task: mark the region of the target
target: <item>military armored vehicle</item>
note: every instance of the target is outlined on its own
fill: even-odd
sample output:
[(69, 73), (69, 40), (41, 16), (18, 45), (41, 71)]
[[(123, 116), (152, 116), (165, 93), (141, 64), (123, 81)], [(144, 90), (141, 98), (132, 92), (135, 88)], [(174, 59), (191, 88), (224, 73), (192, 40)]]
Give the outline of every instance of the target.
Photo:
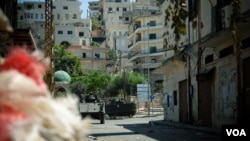
[(100, 120), (100, 123), (103, 124), (105, 123), (105, 105), (104, 101), (100, 100), (95, 96), (91, 94), (87, 95), (85, 95), (85, 97), (81, 100), (80, 101), (79, 106), (79, 110), (83, 118), (84, 117), (89, 116), (93, 118), (93, 119), (97, 119)]
[(110, 103), (105, 104), (105, 108), (106, 114), (110, 117), (124, 116), (133, 117), (136, 113), (136, 105), (135, 103), (127, 102), (124, 101), (118, 98), (113, 98), (115, 99), (110, 100)]

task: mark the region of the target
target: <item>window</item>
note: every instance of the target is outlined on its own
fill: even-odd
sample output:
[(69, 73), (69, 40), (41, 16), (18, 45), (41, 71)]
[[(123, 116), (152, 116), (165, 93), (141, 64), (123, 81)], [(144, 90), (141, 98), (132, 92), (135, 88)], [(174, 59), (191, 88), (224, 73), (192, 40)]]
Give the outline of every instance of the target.
[(173, 93), (174, 103), (174, 105), (177, 105), (177, 93), (176, 89)]
[(77, 19), (77, 14), (73, 14), (73, 19)]
[(100, 54), (95, 53), (97, 54), (95, 54), (95, 59), (100, 59)]
[(60, 20), (60, 14), (57, 14), (57, 19)]
[(33, 19), (33, 14), (31, 12), (30, 18)]
[(127, 11), (127, 9), (125, 8), (123, 8), (123, 11)]
[(84, 36), (84, 32), (79, 32), (79, 37), (83, 37)]
[(170, 105), (170, 97), (171, 96), (167, 95), (167, 107), (171, 106)]
[(41, 6), (39, 3), (38, 8), (42, 8), (42, 4)]
[(64, 11), (65, 10), (68, 10), (68, 6), (63, 6)]
[(56, 9), (56, 6), (53, 6), (53, 9)]
[(28, 19), (30, 18), (30, 13), (25, 13), (25, 18)]
[(38, 19), (38, 14), (36, 14), (35, 17), (35, 19)]
[(73, 33), (73, 31), (68, 31), (67, 33), (68, 35), (72, 35)]
[(232, 45), (224, 49), (222, 49), (219, 53), (219, 58), (222, 58), (227, 56), (231, 54), (233, 54), (234, 51), (233, 46), (234, 45)]
[(86, 58), (86, 53), (82, 53), (82, 58)]
[(59, 34), (63, 34), (63, 31), (59, 30), (58, 33)]
[(149, 34), (149, 39), (156, 39), (156, 34), (155, 33), (153, 34)]
[(209, 55), (208, 54), (205, 58), (205, 64), (207, 64), (213, 61), (213, 54)]
[(125, 21), (129, 21), (129, 17), (125, 17)]
[(150, 47), (150, 53), (154, 53), (157, 52), (157, 48), (155, 47)]
[(151, 21), (149, 22), (150, 26), (156, 26), (156, 21)]
[(250, 37), (247, 38), (243, 40), (242, 41), (242, 49), (245, 49), (250, 47)]
[(198, 12), (198, 7), (197, 9), (198, 5), (198, 1), (196, 0), (190, 0), (189, 3), (188, 8), (189, 6), (189, 10), (187, 11), (191, 11), (189, 13), (189, 19), (190, 21), (197, 16)]
[(112, 12), (112, 8), (108, 8), (108, 12)]
[(116, 11), (119, 11), (119, 7), (118, 8), (117, 6)]
[(26, 9), (30, 10), (31, 8), (32, 10), (32, 5), (27, 5)]
[(43, 19), (43, 14), (41, 14), (41, 19)]
[(69, 14), (65, 14), (65, 19), (68, 20), (69, 20)]

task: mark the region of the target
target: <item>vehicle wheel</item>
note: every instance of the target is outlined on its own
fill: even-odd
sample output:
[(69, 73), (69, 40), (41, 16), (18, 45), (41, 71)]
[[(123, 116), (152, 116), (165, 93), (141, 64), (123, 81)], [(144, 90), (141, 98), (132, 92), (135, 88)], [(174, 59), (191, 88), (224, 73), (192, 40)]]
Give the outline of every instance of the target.
[(101, 114), (100, 119), (100, 123), (103, 124), (105, 123), (105, 115), (103, 114)]

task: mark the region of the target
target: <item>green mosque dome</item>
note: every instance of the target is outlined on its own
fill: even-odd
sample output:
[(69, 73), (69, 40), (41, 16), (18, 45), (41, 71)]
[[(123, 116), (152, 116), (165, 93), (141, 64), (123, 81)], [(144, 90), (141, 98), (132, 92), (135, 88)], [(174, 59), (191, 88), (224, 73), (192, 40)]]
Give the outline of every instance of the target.
[(71, 80), (71, 79), (70, 75), (66, 72), (62, 70), (58, 70), (60, 71), (56, 71), (54, 75), (54, 81), (57, 82), (70, 82)]

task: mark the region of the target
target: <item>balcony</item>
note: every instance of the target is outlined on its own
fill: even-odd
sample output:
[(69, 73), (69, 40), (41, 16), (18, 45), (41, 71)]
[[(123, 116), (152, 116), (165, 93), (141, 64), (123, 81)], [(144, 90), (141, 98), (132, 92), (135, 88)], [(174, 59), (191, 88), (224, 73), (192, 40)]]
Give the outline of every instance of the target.
[(153, 56), (163, 55), (164, 51), (165, 53), (164, 49), (158, 49), (149, 53), (148, 51), (138, 51), (136, 52), (132, 51), (128, 53), (128, 57), (129, 61), (132, 61), (141, 57), (147, 57), (148, 55)]
[(137, 39), (135, 43), (134, 44), (130, 44), (128, 47), (130, 51), (136, 48), (136, 47), (140, 47), (141, 44), (148, 44), (148, 41), (151, 43), (163, 42), (163, 38), (161, 37), (157, 37), (152, 39), (144, 38)]
[(147, 31), (150, 30), (150, 31), (158, 29), (162, 30), (163, 26), (163, 23), (157, 23), (157, 24), (149, 26), (149, 27), (146, 25), (140, 25), (140, 24), (134, 27), (133, 33), (130, 34), (129, 38), (131, 38), (137, 33), (139, 33), (143, 31)]

